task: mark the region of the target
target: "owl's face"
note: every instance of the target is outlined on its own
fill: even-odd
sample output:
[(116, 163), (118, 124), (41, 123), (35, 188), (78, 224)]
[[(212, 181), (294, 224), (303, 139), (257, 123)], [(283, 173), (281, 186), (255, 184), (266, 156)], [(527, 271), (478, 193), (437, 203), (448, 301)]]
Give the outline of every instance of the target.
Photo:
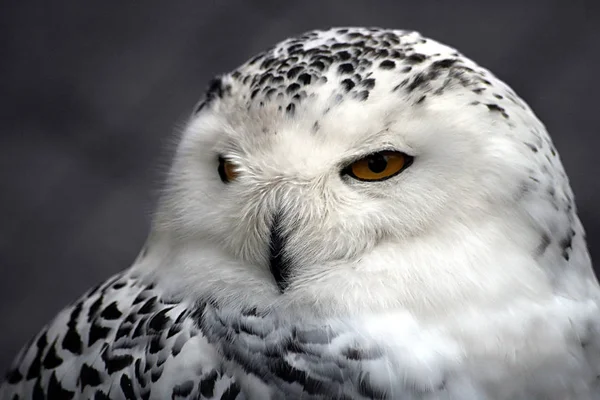
[[(294, 53), (299, 43), (290, 40), (213, 82), (206, 99), (187, 126), (177, 154), (164, 206), (163, 225), (179, 236), (219, 251), (221, 257), (260, 273), (279, 294), (332, 308), (335, 297), (346, 307), (356, 307), (357, 301), (369, 308), (400, 304), (421, 310), (442, 309), (450, 302), (483, 297), (490, 301), (517, 293), (537, 293), (546, 290), (547, 277), (538, 269), (536, 248), (554, 220), (527, 210), (532, 199), (547, 207), (538, 187), (553, 185), (563, 170), (557, 156), (541, 163), (537, 153), (556, 154), (541, 124), (515, 94), (487, 71), (447, 47), (411, 34), (398, 33), (399, 44), (390, 43), (390, 31), (357, 31), (353, 37), (329, 31), (301, 43), (303, 54)], [(378, 35), (379, 55), (365, 55), (365, 43), (335, 47), (335, 43), (369, 40)], [(393, 59), (392, 51), (402, 53)], [(324, 53), (332, 62), (327, 66)]]

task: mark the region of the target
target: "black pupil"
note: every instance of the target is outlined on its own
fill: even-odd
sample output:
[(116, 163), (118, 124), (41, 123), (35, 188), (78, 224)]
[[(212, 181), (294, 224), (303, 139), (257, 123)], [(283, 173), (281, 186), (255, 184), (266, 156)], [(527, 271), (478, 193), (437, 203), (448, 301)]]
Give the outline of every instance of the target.
[(372, 172), (376, 173), (380, 173), (384, 171), (387, 167), (388, 161), (387, 162), (387, 157), (382, 154), (376, 154), (372, 156), (371, 156), (368, 161), (368, 167)]

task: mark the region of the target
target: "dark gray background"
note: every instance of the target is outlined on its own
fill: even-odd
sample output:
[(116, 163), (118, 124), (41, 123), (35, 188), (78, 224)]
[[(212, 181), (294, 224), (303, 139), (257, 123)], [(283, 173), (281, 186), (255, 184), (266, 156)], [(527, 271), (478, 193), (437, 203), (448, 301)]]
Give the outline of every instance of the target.
[(600, 91), (600, 13), (593, 1), (415, 1), (258, 1), (236, 0), (202, 1), (148, 1), (90, 2), (73, 0), (35, 3), (3, 1), (0, 20), (0, 371), (5, 369), (19, 347), (60, 309), (94, 284), (131, 264), (145, 238), (163, 170), (169, 165), (175, 129), (186, 118), (212, 76), (235, 67), (250, 56), (284, 38), (314, 28), (345, 25), (367, 25), (411, 29), (454, 46), (504, 79), (529, 103), (550, 130), (571, 180), (594, 259), (600, 259), (600, 187), (596, 162), (600, 148), (600, 102), (596, 99)]

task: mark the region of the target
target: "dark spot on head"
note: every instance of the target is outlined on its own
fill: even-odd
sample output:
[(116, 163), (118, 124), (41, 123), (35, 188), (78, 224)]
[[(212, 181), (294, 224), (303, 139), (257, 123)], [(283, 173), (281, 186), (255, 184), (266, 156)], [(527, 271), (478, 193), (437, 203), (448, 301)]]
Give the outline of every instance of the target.
[(369, 90), (374, 88), (375, 84), (375, 79), (373, 78), (368, 78), (370, 79), (365, 79), (361, 82), (361, 86), (362, 86)]
[(302, 83), (302, 84), (307, 85), (311, 83), (311, 75), (306, 73), (303, 73), (299, 75), (297, 80)]
[(321, 71), (326, 67), (322, 61), (315, 61), (311, 63), (310, 66), (315, 68)]
[(353, 72), (354, 72), (354, 68), (352, 64), (348, 63), (344, 63), (344, 64), (339, 65), (338, 69), (338, 73), (343, 74), (349, 74)]
[(444, 60), (439, 60), (433, 63), (431, 67), (434, 69), (444, 68), (448, 68), (455, 64), (458, 60), (454, 59), (442, 59)]
[(270, 73), (267, 73), (263, 74), (258, 83), (258, 84), (262, 86), (263, 85), (269, 80), (273, 78), (273, 75)]
[(562, 251), (562, 255), (565, 260), (568, 261), (570, 257), (569, 252), (572, 246), (572, 241), (574, 234), (575, 234), (573, 230), (570, 230), (570, 231), (566, 237), (560, 240), (559, 245)]
[(417, 73), (414, 78), (410, 84), (407, 88), (408, 92), (412, 92), (413, 91), (417, 88), (423, 85), (426, 81), (425, 75), (421, 73)]
[(412, 64), (415, 64), (423, 62), (423, 61), (428, 57), (424, 55), (419, 53), (415, 53), (413, 54), (412, 54), (406, 58), (406, 61)]
[[(117, 282), (114, 284), (112, 286), (113, 289), (118, 290), (126, 286), (127, 283), (123, 281), (119, 281), (121, 282)], [(140, 258), (144, 258), (147, 252), (145, 246), (139, 256)]]
[(223, 95), (224, 89), (222, 79), (219, 77), (217, 77), (212, 79), (209, 83), (206, 93), (205, 97), (207, 103), (211, 103), (214, 99), (221, 98)]
[(251, 65), (253, 65), (254, 64), (265, 56), (266, 52), (261, 52), (249, 60), (248, 64)]
[(300, 87), (300, 85), (299, 84), (294, 82), (287, 87), (286, 92), (288, 94), (290, 94), (296, 92)]
[(395, 62), (391, 60), (383, 60), (379, 65), (380, 68), (385, 69), (393, 69), (395, 66)]
[(544, 232), (541, 236), (540, 241), (540, 243), (536, 249), (536, 255), (540, 256), (544, 253), (550, 244), (551, 242), (551, 238), (548, 234), (548, 233)]
[(378, 49), (375, 54), (377, 56), (375, 57), (382, 58), (387, 57), (389, 54), (388, 50), (384, 48), (385, 49)]
[(286, 113), (291, 116), (293, 116), (295, 113), (295, 104), (290, 102), (286, 108)]
[(344, 50), (336, 53), (336, 54), (339, 58), (341, 61), (345, 61), (351, 58), (351, 56), (349, 52), (345, 50)]
[(287, 78), (292, 79), (296, 77), (303, 69), (303, 67), (299, 66), (298, 66), (291, 68), (287, 73)]
[(351, 45), (347, 43), (336, 43), (332, 45), (331, 44), (331, 49), (334, 50), (342, 49), (347, 48)]
[(347, 92), (354, 88), (355, 84), (351, 79), (345, 79), (341, 81), (342, 86), (343, 86), (345, 91)]
[(534, 152), (535, 153), (539, 152), (538, 151), (538, 148), (534, 145), (530, 143), (526, 142), (524, 142), (525, 145), (530, 148), (530, 150)]
[(303, 48), (303, 44), (298, 43), (288, 47), (288, 54), (290, 54), (290, 55), (298, 52), (302, 50)]
[(572, 238), (574, 237), (569, 234), (568, 236), (562, 239), (561, 239), (560, 243), (561, 249), (566, 250), (571, 248), (572, 244)]
[(357, 99), (360, 101), (365, 101), (369, 96), (369, 92), (365, 90), (361, 91), (357, 94)]
[(265, 98), (268, 100), (270, 100), (272, 96), (276, 91), (276, 89), (274, 88), (269, 88), (265, 94)]
[(505, 112), (505, 109), (495, 104), (489, 103), (491, 104), (486, 104), (490, 112), (498, 112), (502, 113)]

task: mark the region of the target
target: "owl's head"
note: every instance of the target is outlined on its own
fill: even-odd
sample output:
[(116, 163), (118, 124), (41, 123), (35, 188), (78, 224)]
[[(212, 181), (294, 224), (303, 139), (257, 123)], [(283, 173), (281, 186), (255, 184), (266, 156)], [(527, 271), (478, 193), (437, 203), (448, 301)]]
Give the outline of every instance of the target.
[(256, 289), (268, 294), (269, 301), (309, 305), (323, 312), (405, 306), (424, 314), (446, 312), (451, 307), (502, 301), (510, 298), (543, 296), (559, 288), (560, 276), (570, 269), (591, 271), (581, 225), (577, 218), (569, 184), (556, 151), (543, 126), (517, 94), (490, 73), (451, 48), (411, 32), (379, 29), (344, 28), (310, 32), (287, 40), (249, 60), (239, 68), (214, 80), (184, 131), (154, 229), (184, 250), (181, 263), (190, 288), (199, 285), (217, 292), (214, 296), (251, 298)]

